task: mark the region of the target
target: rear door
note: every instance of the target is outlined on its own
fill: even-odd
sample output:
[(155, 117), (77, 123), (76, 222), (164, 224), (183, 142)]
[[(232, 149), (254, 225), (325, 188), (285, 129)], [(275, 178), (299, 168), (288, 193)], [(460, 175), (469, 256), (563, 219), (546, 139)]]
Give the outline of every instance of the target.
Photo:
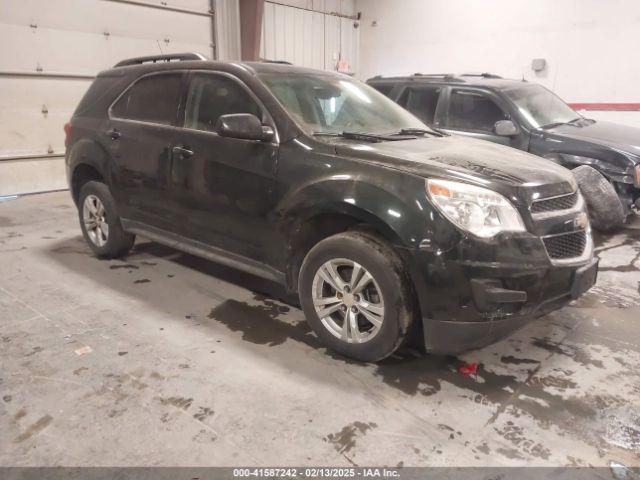
[(116, 200), (121, 209), (120, 216), (162, 228), (167, 228), (165, 202), (168, 185), (167, 175), (181, 95), (182, 84), (184, 77), (184, 73), (172, 71), (145, 75), (138, 79), (114, 102), (109, 111), (109, 122), (105, 133), (109, 138), (109, 144), (116, 166), (116, 177), (113, 183)]
[(170, 194), (164, 201), (171, 208), (170, 217), (180, 234), (255, 260), (268, 261), (264, 256), (268, 246), (273, 244), (276, 233), (267, 216), (273, 208), (278, 148), (277, 135), (269, 142), (220, 137), (214, 130), (219, 117), (227, 114), (250, 113), (275, 130), (275, 124), (262, 104), (242, 81), (226, 72), (190, 72), (182, 125), (178, 129), (170, 169)]
[(520, 148), (521, 136), (508, 137), (496, 135), (494, 128), (496, 123), (501, 120), (512, 120), (507, 109), (498, 98), (488, 92), (476, 89), (459, 87), (450, 87), (447, 96), (447, 104), (440, 128), (451, 133), (462, 135)]

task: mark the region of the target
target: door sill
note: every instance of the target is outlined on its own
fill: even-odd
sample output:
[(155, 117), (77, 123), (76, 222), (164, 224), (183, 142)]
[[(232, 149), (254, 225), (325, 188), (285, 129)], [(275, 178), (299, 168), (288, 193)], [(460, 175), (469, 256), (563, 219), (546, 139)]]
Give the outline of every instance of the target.
[(142, 236), (156, 242), (183, 252), (195, 255), (229, 267), (237, 269), (256, 276), (285, 285), (285, 274), (267, 265), (237, 254), (170, 232), (137, 221), (121, 218), (121, 224), (126, 232)]

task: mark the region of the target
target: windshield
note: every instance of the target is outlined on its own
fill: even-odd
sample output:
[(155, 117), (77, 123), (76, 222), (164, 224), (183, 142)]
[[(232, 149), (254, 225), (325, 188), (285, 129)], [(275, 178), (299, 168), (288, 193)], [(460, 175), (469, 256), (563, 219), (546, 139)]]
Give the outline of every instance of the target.
[(405, 129), (422, 129), (430, 131), (428, 126), (382, 94), (365, 84), (345, 77), (290, 74), (264, 74), (260, 77), (302, 129), (311, 134), (339, 134), (346, 131), (373, 134), (390, 134)]
[(567, 123), (583, 118), (569, 107), (566, 103), (553, 93), (540, 85), (527, 85), (505, 90), (504, 92), (516, 105), (520, 112), (532, 126), (536, 128)]

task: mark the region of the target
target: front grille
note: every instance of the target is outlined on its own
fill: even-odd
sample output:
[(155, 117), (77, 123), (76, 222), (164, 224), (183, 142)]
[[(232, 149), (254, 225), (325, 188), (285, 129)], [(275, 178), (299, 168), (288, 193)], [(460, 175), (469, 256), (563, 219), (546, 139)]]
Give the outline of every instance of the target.
[(569, 209), (576, 205), (579, 193), (575, 192), (574, 193), (567, 195), (546, 199), (539, 200), (534, 202), (531, 207), (531, 213), (540, 213), (561, 210)]
[(580, 257), (584, 252), (587, 241), (586, 231), (580, 231), (543, 238), (544, 243), (548, 254), (551, 259), (566, 259)]

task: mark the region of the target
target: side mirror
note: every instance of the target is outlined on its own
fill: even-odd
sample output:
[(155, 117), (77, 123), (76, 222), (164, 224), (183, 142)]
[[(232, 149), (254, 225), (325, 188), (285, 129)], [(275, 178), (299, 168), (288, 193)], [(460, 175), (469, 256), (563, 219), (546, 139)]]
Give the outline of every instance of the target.
[(510, 120), (500, 120), (495, 123), (494, 128), (495, 135), (509, 137), (517, 135), (518, 130), (515, 124)]
[(220, 116), (216, 124), (215, 131), (221, 136), (240, 139), (262, 141), (269, 141), (274, 137), (274, 132), (272, 128), (268, 126), (263, 126), (260, 121), (254, 114), (229, 114)]

